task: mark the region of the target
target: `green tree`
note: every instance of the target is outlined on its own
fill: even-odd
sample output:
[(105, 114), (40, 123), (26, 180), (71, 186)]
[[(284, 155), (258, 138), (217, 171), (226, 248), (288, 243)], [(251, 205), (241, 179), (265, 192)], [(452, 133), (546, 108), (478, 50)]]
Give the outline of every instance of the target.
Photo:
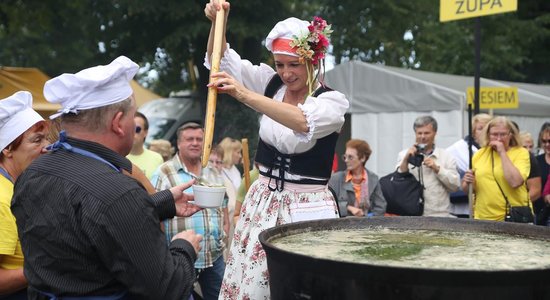
[[(439, 2), (431, 0), (419, 0), (413, 1), (391, 0), (382, 1), (322, 0), (323, 9), (321, 11), (333, 25), (333, 52), (337, 62), (356, 59), (369, 62), (455, 74), (472, 75), (474, 71), (474, 20), (470, 19), (443, 23), (439, 22)], [(482, 48), (481, 71), (482, 76), (506, 80), (527, 80), (533, 82), (548, 82), (549, 75), (545, 71), (550, 65), (546, 50), (550, 41), (550, 4), (541, 0), (525, 0), (519, 2), (518, 12), (485, 17), (481, 18), (482, 38)]]
[[(158, 79), (151, 80), (143, 72), (138, 79), (164, 97), (172, 91), (195, 88), (198, 97), (205, 99), (209, 71), (202, 65), (210, 25), (203, 12), (205, 1), (191, 0), (167, 0), (160, 2), (145, 0), (47, 0), (1, 0), (0, 5), (0, 64), (9, 66), (38, 67), (52, 77), (65, 72), (73, 72), (94, 65), (107, 63), (119, 55), (126, 55), (148, 70), (158, 71)], [(320, 15), (333, 24), (332, 51), (337, 63), (353, 59), (424, 70), (467, 75), (473, 74), (474, 52), (473, 19), (439, 23), (439, 1), (427, 0), (406, 1), (400, 0), (373, 1), (341, 0), (305, 0), (301, 1), (277, 0), (267, 3), (254, 0), (233, 1), (228, 28), (228, 40), (237, 52), (254, 63), (268, 62), (272, 59), (261, 42), (277, 21), (293, 15), (309, 21), (313, 15)], [(508, 80), (522, 80), (541, 83), (550, 83), (550, 57), (547, 50), (550, 45), (550, 2), (543, 0), (521, 0), (517, 13), (510, 13), (482, 18), (482, 76)], [(249, 137), (251, 145), (255, 145), (258, 115), (234, 100), (220, 95), (215, 135), (216, 141), (225, 136), (237, 138)]]
[[(167, 0), (160, 3), (146, 0), (77, 0), (73, 1), (51, 0), (47, 1), (29, 0), (2, 0), (0, 4), (0, 63), (8, 66), (37, 67), (52, 77), (65, 72), (73, 72), (90, 66), (107, 63), (119, 55), (125, 55), (150, 70), (154, 69), (158, 75), (158, 80), (147, 81), (146, 74), (141, 74), (140, 81), (146, 83), (158, 94), (166, 96), (171, 92), (195, 87), (198, 97), (205, 99), (209, 72), (203, 65), (204, 56), (210, 25), (203, 12), (205, 1), (193, 1)], [(228, 28), (228, 40), (237, 52), (254, 63), (258, 63), (269, 60), (269, 55), (262, 45), (262, 41), (273, 25), (279, 20), (290, 15), (296, 6), (285, 0), (275, 0), (267, 4), (251, 0), (241, 0), (232, 4)], [(258, 124), (258, 115), (234, 100), (221, 95), (218, 102), (215, 141), (227, 135), (236, 138), (249, 137), (251, 145), (255, 146)]]

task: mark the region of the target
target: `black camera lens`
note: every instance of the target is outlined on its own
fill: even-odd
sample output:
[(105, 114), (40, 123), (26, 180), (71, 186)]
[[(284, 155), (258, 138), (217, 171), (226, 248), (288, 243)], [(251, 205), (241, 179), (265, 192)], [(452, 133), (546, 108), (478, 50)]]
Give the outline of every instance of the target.
[(417, 151), (424, 151), (426, 149), (427, 145), (425, 144), (416, 144)]

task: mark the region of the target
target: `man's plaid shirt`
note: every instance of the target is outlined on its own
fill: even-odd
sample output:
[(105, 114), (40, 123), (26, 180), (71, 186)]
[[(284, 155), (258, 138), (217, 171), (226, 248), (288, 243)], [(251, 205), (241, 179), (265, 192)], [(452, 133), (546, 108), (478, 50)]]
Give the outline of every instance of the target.
[[(200, 269), (212, 267), (214, 261), (222, 255), (225, 248), (224, 240), (225, 236), (223, 228), (223, 217), (222, 208), (227, 208), (227, 196), (221, 208), (206, 208), (189, 217), (175, 217), (164, 221), (164, 228), (167, 241), (169, 243), (175, 234), (192, 228), (197, 233), (202, 235), (201, 249), (198, 254), (198, 258), (195, 264), (195, 268)], [(172, 159), (164, 163), (156, 170), (151, 179), (151, 181), (157, 191), (165, 190), (177, 185), (190, 181), (194, 178), (180, 160), (177, 153)], [(184, 192), (191, 194), (193, 193), (192, 186)], [(196, 174), (195, 178), (201, 175)]]

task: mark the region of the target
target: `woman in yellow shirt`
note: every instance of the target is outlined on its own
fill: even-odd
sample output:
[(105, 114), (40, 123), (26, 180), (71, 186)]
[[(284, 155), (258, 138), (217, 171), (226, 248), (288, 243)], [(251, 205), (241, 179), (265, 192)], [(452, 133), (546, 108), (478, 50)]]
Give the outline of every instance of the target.
[(12, 214), (10, 209), (14, 183), (17, 178), (30, 164), (36, 157), (45, 152), (44, 148), (47, 144), (48, 125), (39, 114), (32, 109), (32, 95), (27, 92), (18, 92), (13, 95), (0, 101), (0, 234), (0, 299), (6, 296), (10, 299), (27, 299), (26, 290), (27, 282), (23, 273), (23, 255), (17, 232), (15, 218)]
[(473, 184), (475, 196), (474, 218), (487, 220), (504, 221), (507, 209), (507, 200), (511, 206), (532, 206), (525, 183), (529, 174), (530, 164), (528, 150), (522, 147), (517, 128), (505, 117), (496, 117), (487, 124), (483, 131), (482, 148), (473, 156), (472, 163), (473, 169), (466, 172), (462, 182), (462, 188), (466, 193), (469, 184)]

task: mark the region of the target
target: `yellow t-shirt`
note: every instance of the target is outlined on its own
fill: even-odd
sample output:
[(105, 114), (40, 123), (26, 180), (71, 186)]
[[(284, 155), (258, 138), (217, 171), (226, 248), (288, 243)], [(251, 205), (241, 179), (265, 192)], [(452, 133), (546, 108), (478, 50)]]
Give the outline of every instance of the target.
[(13, 184), (4, 177), (0, 175), (0, 258), (0, 268), (7, 269), (18, 269), (23, 267), (23, 255), (20, 242), (18, 236), (15, 218), (11, 212), (10, 208), (13, 192)]
[(152, 175), (156, 170), (164, 161), (161, 155), (153, 151), (144, 148), (144, 152), (140, 155), (135, 155), (129, 154), (125, 157), (142, 170), (148, 179), (151, 179)]
[[(531, 205), (527, 189), (525, 184), (517, 188), (510, 187), (504, 177), (502, 165), (500, 157), (496, 151), (493, 151), (491, 147), (484, 147), (473, 155), (472, 164), (475, 172), (476, 188), (476, 196), (474, 214), (475, 219), (503, 221), (506, 213), (506, 201), (495, 180), (495, 177), (503, 192), (506, 195), (511, 206), (522, 206)], [(512, 147), (506, 153), (511, 162), (518, 170), (525, 182), (529, 174), (530, 166), (529, 153), (524, 147)], [(492, 157), (494, 160), (494, 174), (493, 176)]]

